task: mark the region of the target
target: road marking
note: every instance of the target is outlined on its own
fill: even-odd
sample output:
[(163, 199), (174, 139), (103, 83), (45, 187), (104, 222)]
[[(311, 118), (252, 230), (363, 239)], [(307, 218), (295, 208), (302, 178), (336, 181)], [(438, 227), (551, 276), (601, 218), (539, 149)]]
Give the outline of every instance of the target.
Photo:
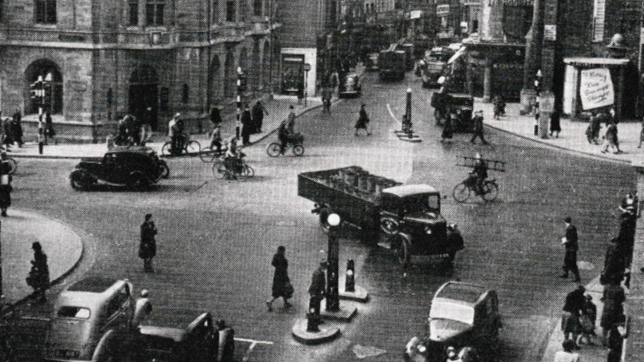
[(186, 192), (194, 192), (198, 191), (200, 189), (208, 183), (208, 180), (205, 181), (200, 185), (193, 190), (191, 191), (189, 189), (185, 189)]
[(25, 320), (42, 321), (48, 322), (52, 319), (45, 317), (38, 317), (26, 316), (22, 316), (18, 319)]
[(391, 109), (389, 104), (387, 102), (387, 108), (391, 116), (394, 120), (400, 124), (402, 123), (396, 118)]
[(251, 344), (246, 351), (242, 359), (242, 362), (248, 362), (250, 358), (250, 356), (256, 345), (261, 344), (271, 345), (274, 343), (270, 341), (262, 341), (250, 339), (240, 338), (234, 338), (235, 341), (246, 342), (250, 342)]

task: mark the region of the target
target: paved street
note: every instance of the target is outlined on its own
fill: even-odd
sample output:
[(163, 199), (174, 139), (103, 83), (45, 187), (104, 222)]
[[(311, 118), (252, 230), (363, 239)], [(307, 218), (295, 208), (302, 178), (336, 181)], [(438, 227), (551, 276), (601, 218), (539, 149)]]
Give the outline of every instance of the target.
[[(341, 271), (349, 258), (356, 260), (357, 283), (370, 291), (371, 301), (359, 307), (359, 313), (337, 341), (321, 346), (303, 346), (293, 341), (290, 332), (295, 319), (304, 316), (308, 300), (306, 291), (321, 250), (326, 248), (326, 236), (317, 225), (317, 218), (310, 213), (313, 203), (298, 197), (296, 177), (299, 172), (357, 164), (376, 174), (411, 183), (428, 183), (443, 193), (443, 214), (449, 222), (456, 222), (464, 234), (466, 249), (457, 256), (454, 278), (486, 284), (499, 292), (501, 314), (504, 318), (502, 362), (537, 361), (558, 318), (564, 294), (575, 286), (572, 282), (557, 278), (563, 257), (560, 241), (564, 229), (563, 218), (570, 214), (580, 231), (580, 260), (586, 262), (581, 281), (586, 282), (598, 275), (605, 243), (616, 231), (615, 205), (626, 192), (635, 188), (632, 168), (540, 146), (504, 133), (491, 132), (486, 135), (492, 146), (470, 145), (468, 135), (456, 135), (452, 145), (438, 143), (440, 132), (430, 117), (429, 90), (421, 89), (415, 77), (407, 75), (409, 82), (380, 84), (375, 74), (368, 74), (363, 97), (334, 103), (331, 115), (323, 115), (316, 109), (297, 120), (296, 129), (305, 135), (305, 156), (300, 158), (289, 155), (270, 159), (264, 149), (274, 136), (246, 149), (248, 163), (255, 169), (256, 177), (245, 182), (215, 180), (208, 165), (196, 158), (170, 159), (171, 177), (149, 192), (74, 192), (67, 179), (75, 160), (23, 160), (14, 182), (14, 207), (33, 209), (67, 223), (91, 236), (92, 245), (82, 266), (69, 278), (68, 283), (90, 273), (130, 279), (138, 290), (148, 289), (155, 308), (149, 324), (183, 327), (203, 311), (209, 311), (233, 325), (239, 338), (238, 360), (259, 361), (356, 361), (355, 346), (372, 346), (387, 352), (365, 359), (369, 361), (398, 361), (407, 339), (423, 332), (431, 297), (438, 286), (450, 278), (442, 275), (430, 260), (416, 260), (406, 279), (389, 251), (364, 245), (356, 240), (342, 240)], [(499, 199), (489, 205), (477, 200), (457, 205), (451, 196), (452, 187), (466, 177), (468, 169), (456, 166), (456, 155), (472, 156), (479, 151), (483, 157), (507, 161), (506, 173), (492, 173), (501, 186)], [(295, 289), (295, 307), (287, 310), (278, 307), (269, 314), (263, 302), (269, 296), (273, 270), (269, 262), (278, 245), (286, 245), (289, 270)], [(159, 228), (155, 274), (144, 274), (137, 255), (139, 226), (145, 213), (152, 212)], [(392, 134), (404, 112), (405, 89), (412, 86), (414, 96), (413, 123), (424, 142), (415, 145), (400, 141)], [(360, 104), (366, 103), (374, 135), (355, 137), (352, 132)], [(24, 316), (45, 317), (49, 305), (23, 312)], [(38, 346), (42, 337), (36, 332), (30, 345)], [(36, 361), (37, 349), (22, 351)]]

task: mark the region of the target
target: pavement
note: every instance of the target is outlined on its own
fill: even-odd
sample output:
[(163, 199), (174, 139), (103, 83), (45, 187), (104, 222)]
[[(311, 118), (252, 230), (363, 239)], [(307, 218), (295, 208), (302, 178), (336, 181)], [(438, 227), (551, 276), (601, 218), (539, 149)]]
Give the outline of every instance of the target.
[[(54, 283), (72, 271), (82, 257), (83, 251), (83, 241), (79, 235), (63, 223), (31, 211), (10, 208), (9, 217), (3, 219), (2, 257), (4, 304), (13, 304), (26, 299), (32, 292), (25, 282), (33, 255), (30, 244), (34, 241), (39, 241), (48, 257), (51, 279)], [(644, 148), (637, 148), (641, 126), (640, 122), (623, 122), (618, 125), (622, 154), (600, 153), (600, 146), (588, 144), (585, 136), (586, 122), (561, 119), (562, 132), (557, 137), (541, 138), (534, 135), (535, 117), (519, 115), (519, 104), (509, 103), (506, 107), (506, 115), (499, 120), (494, 120), (492, 105), (483, 103), (477, 100), (474, 108), (484, 110), (485, 125), (496, 130), (510, 133), (533, 141), (543, 146), (552, 147), (613, 161), (626, 163), (641, 162), (644, 158)], [(45, 146), (43, 154), (39, 155), (37, 143), (27, 143), (21, 148), (13, 147), (8, 156), (18, 158), (57, 158), (78, 159), (84, 157), (101, 157), (107, 149), (106, 143), (94, 144), (62, 144)], [(280, 123), (289, 114), (289, 105), (294, 105), (296, 114), (321, 110), (320, 98), (309, 98), (305, 107), (293, 97), (276, 96), (264, 102), (268, 115), (264, 118), (263, 133), (251, 135), (251, 144), (259, 142), (274, 133)], [(583, 345), (579, 353), (584, 362), (605, 361), (607, 352), (598, 338), (593, 346)], [(553, 327), (542, 361), (547, 362), (553, 361), (554, 353), (560, 349), (564, 337), (557, 322)], [(600, 300), (603, 288), (598, 282), (598, 276), (585, 286), (598, 308), (599, 317), (603, 306)], [(225, 119), (222, 128), (222, 136), (226, 139), (235, 135), (235, 119)], [(164, 134), (156, 134), (149, 146), (159, 152), (166, 138)], [(192, 135), (203, 147), (209, 144), (207, 135)], [(638, 251), (634, 256), (633, 265), (641, 265), (642, 254)], [(642, 233), (638, 231), (635, 251), (641, 250)], [(637, 286), (641, 278), (638, 271), (633, 274), (632, 284)], [(601, 329), (597, 325), (597, 334), (601, 336)], [(15, 176), (20, 178), (20, 168)], [(636, 360), (642, 355), (632, 355)], [(630, 355), (628, 347), (625, 354)], [(641, 324), (640, 317), (636, 322)]]
[[(484, 111), (485, 125), (498, 131), (507, 132), (538, 143), (547, 147), (551, 147), (583, 154), (616, 162), (631, 163), (641, 163), (644, 159), (644, 148), (638, 148), (641, 123), (634, 121), (627, 121), (618, 123), (618, 133), (621, 153), (601, 153), (601, 145), (590, 144), (587, 140), (585, 133), (588, 123), (584, 121), (572, 121), (566, 118), (561, 119), (561, 133), (556, 137), (542, 138), (534, 134), (536, 121), (534, 116), (528, 115), (519, 115), (520, 103), (510, 103), (506, 105), (506, 115), (495, 121), (493, 115), (493, 105), (476, 100), (474, 109)], [(597, 307), (596, 333), (598, 337), (594, 338), (593, 345), (582, 344), (580, 350), (576, 351), (580, 356), (580, 360), (586, 362), (595, 362), (606, 361), (608, 350), (603, 345), (601, 329), (599, 323), (603, 308), (602, 297), (603, 287), (599, 282), (599, 274), (591, 282), (585, 285), (586, 293), (592, 296), (593, 300)], [(631, 301), (640, 304), (641, 294), (631, 290), (625, 303), (627, 314), (631, 319), (630, 325), (632, 345), (640, 345), (642, 341), (636, 342), (637, 338), (641, 337), (642, 318), (640, 317), (641, 307), (628, 308)], [(542, 362), (550, 362), (554, 360), (555, 353), (561, 349), (564, 337), (558, 321), (553, 327), (542, 358)], [(626, 342), (622, 361), (644, 360), (644, 356), (634, 348)], [(633, 286), (641, 284), (640, 271), (635, 266), (641, 265), (642, 253), (635, 253), (633, 262), (634, 270), (631, 282)], [(636, 238), (636, 244), (641, 245), (644, 240), (642, 226), (640, 221)], [(601, 134), (605, 131), (603, 127)]]

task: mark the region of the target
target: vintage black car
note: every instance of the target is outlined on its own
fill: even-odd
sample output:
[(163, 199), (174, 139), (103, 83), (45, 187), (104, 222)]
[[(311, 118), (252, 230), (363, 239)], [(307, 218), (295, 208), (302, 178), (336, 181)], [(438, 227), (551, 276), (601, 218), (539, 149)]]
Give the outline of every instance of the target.
[(137, 342), (139, 349), (139, 357), (136, 361), (147, 362), (228, 362), (232, 362), (234, 357), (234, 331), (229, 327), (221, 329), (214, 325), (211, 313), (203, 313), (184, 329), (167, 327), (145, 326), (140, 326), (140, 336)]
[(468, 94), (458, 93), (450, 93), (434, 92), (432, 96), (430, 105), (435, 108), (434, 117), (437, 125), (443, 125), (447, 117), (450, 117), (453, 131), (458, 132), (473, 132), (474, 125), (472, 116), (473, 112), (473, 105), (474, 101), (472, 96)]
[(108, 152), (101, 158), (83, 158), (69, 176), (72, 188), (79, 190), (89, 190), (98, 185), (124, 186), (136, 190), (144, 190), (161, 179), (169, 177), (169, 168), (165, 160), (160, 160), (155, 151), (147, 147), (118, 147)]
[(414, 337), (408, 344), (404, 355), (406, 361), (421, 361), (426, 362), (445, 361), (447, 347), (453, 347), (457, 350), (466, 347), (471, 347), (477, 350), (482, 357), (493, 355), (499, 343), (499, 330), (502, 326), (498, 309), (498, 298), (496, 292), (477, 284), (451, 281), (442, 285), (437, 291), (432, 299), (428, 321), (428, 334), (423, 338)]

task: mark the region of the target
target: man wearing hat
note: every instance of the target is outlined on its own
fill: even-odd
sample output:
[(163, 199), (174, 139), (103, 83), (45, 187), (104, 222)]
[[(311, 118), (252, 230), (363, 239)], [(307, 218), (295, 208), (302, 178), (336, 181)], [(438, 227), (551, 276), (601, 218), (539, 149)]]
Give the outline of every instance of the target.
[(559, 276), (562, 278), (568, 278), (569, 270), (573, 274), (575, 283), (580, 281), (579, 271), (577, 265), (578, 237), (576, 227), (573, 225), (570, 217), (566, 217), (564, 221), (566, 225), (565, 235), (562, 239), (562, 243), (565, 248), (565, 255), (563, 267), (563, 273)]
[(325, 296), (326, 290), (326, 281), (325, 270), (327, 266), (327, 260), (321, 260), (318, 268), (313, 272), (311, 284), (309, 288), (310, 299), (309, 310), (313, 312), (316, 316), (320, 316), (320, 304), (322, 300)]
[(152, 214), (146, 214), (144, 223), (140, 226), (141, 232), (140, 230), (141, 237), (139, 251), (139, 256), (144, 262), (144, 272), (154, 272), (152, 261), (153, 258), (156, 254), (156, 244), (155, 235), (157, 234), (157, 230), (155, 225), (152, 219)]
[(479, 137), (484, 145), (488, 145), (489, 143), (484, 139), (483, 130), (483, 111), (479, 110), (475, 112), (475, 116), (473, 119), (474, 134), (470, 141), (471, 143), (475, 143), (476, 138)]

